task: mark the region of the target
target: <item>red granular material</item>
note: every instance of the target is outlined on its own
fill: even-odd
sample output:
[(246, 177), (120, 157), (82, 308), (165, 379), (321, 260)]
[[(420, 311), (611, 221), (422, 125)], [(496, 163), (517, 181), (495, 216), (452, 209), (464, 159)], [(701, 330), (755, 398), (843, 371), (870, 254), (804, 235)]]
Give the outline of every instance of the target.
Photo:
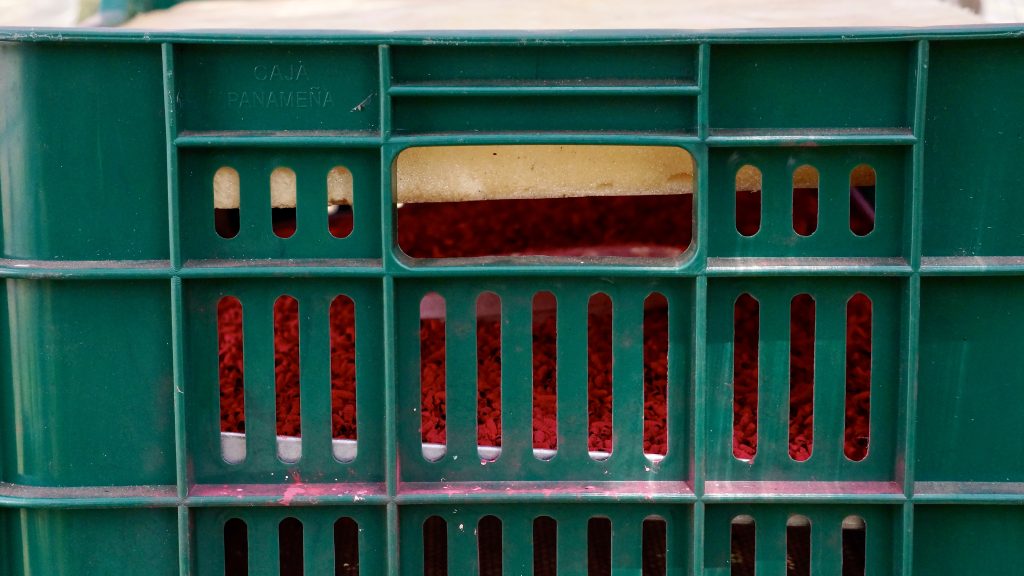
[[(615, 247), (614, 253), (644, 254), (647, 247), (670, 247), (681, 253), (690, 244), (692, 219), (690, 197), (652, 197), (410, 204), (398, 211), (398, 240), (405, 253), (415, 257), (464, 257), (517, 254), (598, 254), (602, 245)], [(847, 378), (850, 395), (846, 407), (845, 453), (853, 460), (862, 459), (867, 451), (870, 377), (870, 301), (854, 298), (849, 309)], [(644, 453), (664, 454), (667, 447), (666, 420), (668, 315), (663, 302), (646, 307), (644, 337)], [(539, 309), (533, 320), (533, 446), (546, 449), (557, 449), (556, 318), (553, 310)], [(354, 315), (351, 305), (331, 309), (332, 401), (334, 438), (356, 438)], [(420, 327), (421, 357), (422, 440), (426, 442), (446, 443), (444, 320), (423, 319)], [(223, 304), (218, 306), (222, 419), (222, 431), (244, 432), (242, 319), (241, 308)], [(501, 446), (500, 323), (482, 319), (477, 328), (478, 347), (478, 445)], [(297, 314), (275, 314), (275, 371), (279, 400), (285, 404), (278, 412), (278, 434), (300, 436), (297, 356), (284, 335), (297, 334)], [(588, 450), (612, 450), (611, 346), (593, 349), (588, 374), (590, 416)], [(799, 460), (812, 450), (813, 354), (794, 356), (791, 404), (790, 451)], [(756, 452), (757, 360), (741, 354), (735, 365), (755, 368), (736, 378), (734, 452), (741, 457), (751, 457)], [(598, 340), (610, 330), (611, 314), (591, 314), (587, 335)], [(817, 210), (816, 200), (799, 207), (794, 218), (801, 230), (811, 228), (806, 210)], [(792, 325), (793, 340), (813, 339), (813, 328), (804, 321)], [(752, 215), (740, 214), (739, 222), (760, 222)], [(757, 348), (737, 345), (738, 352)], [(870, 216), (854, 212), (855, 220)]]
[(684, 252), (691, 240), (692, 212), (691, 196), (600, 197), (406, 204), (397, 211), (397, 243), (407, 255), (417, 258), (445, 258), (505, 255), (557, 255), (588, 254), (593, 248), (608, 247), (641, 249), (652, 247), (674, 247), (677, 253)]
[(420, 325), (421, 357), (421, 437), (424, 442), (444, 444), (446, 440), (445, 416), (446, 412), (446, 385), (445, 321), (438, 319), (422, 319)]
[[(356, 414), (354, 304), (348, 297), (342, 296), (334, 300), (330, 308), (332, 428), (334, 438), (357, 440)], [(299, 362), (298, 309), (294, 300), (279, 298), (274, 305), (275, 362), (276, 415), (277, 435), (301, 436), (299, 386)], [(243, 360), (243, 315), (241, 305), (234, 298), (224, 298), (218, 307), (219, 360), (221, 415), (221, 430), (227, 432), (245, 432)]]
[(557, 348), (556, 315), (555, 311), (556, 301), (552, 293), (546, 292), (534, 297), (535, 313), (532, 320), (533, 340), (532, 350), (533, 366), (533, 445), (538, 448), (557, 449), (557, 377), (556, 362)]

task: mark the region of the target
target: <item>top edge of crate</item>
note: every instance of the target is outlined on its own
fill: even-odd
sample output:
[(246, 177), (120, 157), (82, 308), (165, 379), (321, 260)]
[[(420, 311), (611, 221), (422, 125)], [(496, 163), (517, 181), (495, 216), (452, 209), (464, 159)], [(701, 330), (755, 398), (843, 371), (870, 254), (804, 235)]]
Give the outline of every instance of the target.
[(500, 44), (509, 45), (578, 44), (722, 43), (771, 42), (840, 42), (941, 40), (1024, 39), (1024, 23), (923, 27), (890, 27), (778, 28), (714, 30), (559, 30), (531, 31), (517, 30), (372, 32), (327, 30), (234, 30), (166, 31), (55, 28), (0, 27), (0, 41), (23, 42), (213, 43), (217, 44), (252, 43), (287, 44), (318, 44), (473, 45)]

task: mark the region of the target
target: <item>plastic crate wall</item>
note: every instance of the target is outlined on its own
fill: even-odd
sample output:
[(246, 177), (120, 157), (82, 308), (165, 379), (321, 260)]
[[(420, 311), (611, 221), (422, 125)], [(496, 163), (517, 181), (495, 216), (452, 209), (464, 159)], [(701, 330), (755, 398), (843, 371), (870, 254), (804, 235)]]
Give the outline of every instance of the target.
[[(866, 520), (867, 575), (999, 574), (1023, 572), (1024, 436), (1024, 374), (1013, 362), (1024, 338), (1024, 236), (1020, 231), (1024, 177), (1024, 45), (1019, 28), (970, 30), (527, 35), (287, 36), (0, 31), (0, 199), (3, 289), (0, 405), (0, 572), (7, 574), (223, 574), (225, 524), (234, 517), (247, 522), (251, 574), (277, 574), (279, 522), (292, 516), (304, 524), (305, 574), (335, 574), (329, 531), (343, 517), (357, 522), (360, 574), (418, 574), (424, 567), (423, 522), (434, 515), (446, 520), (449, 573), (477, 571), (476, 525), (486, 515), (502, 519), (504, 573), (531, 573), (531, 524), (542, 515), (557, 520), (559, 574), (582, 573), (589, 518), (611, 519), (613, 572), (640, 574), (640, 525), (650, 515), (666, 520), (668, 574), (729, 574), (731, 519), (749, 515), (756, 523), (758, 574), (784, 574), (786, 521), (796, 513), (811, 520), (815, 573), (838, 573), (840, 526), (849, 514)], [(685, 148), (696, 161), (694, 246), (676, 265), (462, 263), (424, 266), (402, 256), (394, 243), (393, 159), (409, 146), (472, 144), (662, 144)], [(503, 446), (499, 461), (482, 466), (475, 447), (475, 350), (465, 330), (449, 329), (448, 453), (437, 463), (423, 459), (418, 428), (418, 309), (421, 296), (433, 290), (446, 297), (450, 326), (467, 328), (477, 294), (491, 290), (503, 298)], [(786, 307), (792, 295), (814, 294), (819, 308), (815, 457), (799, 464), (786, 455)], [(642, 301), (652, 290), (664, 294), (670, 305), (669, 451), (654, 467), (640, 453), (640, 353), (623, 342), (642, 325)], [(871, 450), (861, 463), (842, 456), (841, 372), (842, 302), (860, 291), (874, 302)], [(294, 295), (303, 310), (303, 456), (295, 465), (275, 456), (270, 306), (281, 293)], [(559, 298), (559, 458), (543, 463), (530, 454), (529, 367), (529, 298), (545, 289)], [(352, 463), (331, 458), (326, 390), (326, 305), (340, 293), (356, 302), (359, 453)], [(598, 290), (609, 294), (616, 308), (615, 435), (617, 449), (607, 461), (594, 461), (586, 453), (585, 299)], [(731, 456), (732, 301), (746, 291), (762, 302), (760, 449), (752, 465)], [(247, 454), (244, 464), (228, 465), (219, 454), (215, 302), (234, 294), (245, 306)], [(274, 237), (264, 202), (270, 170), (284, 164), (297, 172), (299, 232), (289, 240)], [(323, 220), (323, 173), (336, 164), (351, 169), (356, 220), (351, 236), (332, 239)], [(819, 226), (815, 235), (799, 239), (790, 227), (791, 170), (807, 162), (821, 171)], [(241, 232), (231, 241), (215, 235), (210, 200), (213, 171), (234, 166), (242, 182)], [(848, 174), (864, 162), (878, 171), (876, 230), (860, 238), (848, 228)], [(764, 177), (762, 231), (749, 239), (736, 233), (734, 176), (742, 164), (757, 165)], [(274, 66), (321, 92), (303, 108), (243, 105), (244, 94), (293, 89), (266, 85)]]

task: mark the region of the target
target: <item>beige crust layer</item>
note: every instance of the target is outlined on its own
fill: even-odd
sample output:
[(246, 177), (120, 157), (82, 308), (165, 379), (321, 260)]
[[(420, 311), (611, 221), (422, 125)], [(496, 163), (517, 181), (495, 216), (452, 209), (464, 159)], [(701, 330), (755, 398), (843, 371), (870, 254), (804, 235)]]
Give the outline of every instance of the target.
[[(412, 147), (401, 153), (395, 163), (396, 202), (432, 202), (600, 196), (689, 194), (694, 192), (694, 165), (691, 155), (681, 148), (661, 146), (527, 145), (497, 145), (493, 146)], [(275, 208), (295, 207), (297, 192), (296, 176), (292, 170), (281, 166), (270, 174), (271, 206)], [(230, 168), (221, 168), (213, 178), (215, 208), (238, 208), (240, 196), (238, 173)], [(353, 175), (343, 167), (335, 167), (325, 177), (327, 204), (347, 205), (352, 203)], [(752, 167), (744, 165), (735, 176), (736, 190), (751, 192), (761, 189), (761, 173)], [(819, 177), (817, 171), (804, 166), (793, 171), (793, 186), (799, 188), (817, 188)], [(851, 171), (851, 184), (859, 186), (874, 186), (875, 173), (863, 164)]]
[[(417, 147), (402, 152), (396, 162), (396, 202), (431, 202), (595, 196), (688, 194), (693, 192), (693, 162), (690, 154), (681, 148), (662, 146), (614, 146), (556, 145)], [(296, 175), (288, 168), (277, 168), (270, 175), (271, 206), (275, 208), (294, 207), (296, 199)], [(213, 178), (215, 208), (238, 208), (240, 197), (238, 173), (230, 168), (221, 168)], [(345, 168), (336, 168), (326, 176), (327, 199), (330, 204), (350, 204), (352, 199), (353, 175)]]
[[(214, 199), (214, 207), (218, 209), (232, 209), (240, 207), (240, 183), (237, 171), (229, 167), (223, 167), (216, 172), (213, 179)], [(274, 170), (270, 176), (271, 208), (292, 208), (296, 206), (297, 190), (296, 174), (290, 169), (283, 166)], [(352, 204), (353, 177), (350, 171), (343, 167), (336, 167), (325, 175), (327, 205), (348, 205)]]
[(527, 146), (477, 146), (423, 147), (407, 149), (397, 158), (397, 202), (428, 202), (593, 196), (686, 194), (693, 192), (693, 160), (689, 153), (680, 148), (664, 146), (531, 145)]
[(637, 0), (633, 2), (612, 2), (587, 0), (447, 0), (443, 2), (415, 0), (194, 0), (179, 4), (168, 10), (143, 13), (127, 23), (128, 27), (154, 29), (236, 28), (321, 29), (374, 31), (519, 29), (523, 30), (612, 29), (698, 29), (857, 26), (927, 26), (983, 23), (981, 17), (955, 4), (936, 0)]

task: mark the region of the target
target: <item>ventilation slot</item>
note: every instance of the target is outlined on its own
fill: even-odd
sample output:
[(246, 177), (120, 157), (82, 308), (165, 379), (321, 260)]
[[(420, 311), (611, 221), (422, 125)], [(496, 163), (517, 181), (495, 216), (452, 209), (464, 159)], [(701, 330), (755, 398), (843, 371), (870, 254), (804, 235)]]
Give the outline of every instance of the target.
[(612, 527), (610, 519), (606, 518), (590, 518), (588, 524), (588, 576), (611, 576), (611, 549)]
[(296, 299), (287, 295), (279, 297), (274, 304), (275, 389), (276, 405), (277, 454), (279, 459), (288, 463), (297, 462), (301, 457), (301, 443), (293, 438), (301, 437), (300, 388), (299, 318), (299, 305)]
[(424, 576), (448, 576), (448, 545), (447, 524), (445, 520), (439, 516), (431, 516), (423, 524), (423, 548)]
[(245, 421), (243, 334), (243, 319), (242, 306), (239, 300), (232, 296), (225, 296), (218, 301), (217, 310), (218, 342), (218, 360), (221, 432), (230, 434), (226, 438), (222, 438), (222, 456), (227, 463), (236, 464), (244, 461), (246, 456)]
[(327, 204), (328, 228), (332, 236), (338, 238), (344, 238), (350, 235), (353, 229), (354, 221), (353, 186), (353, 175), (346, 167), (338, 166), (331, 169), (327, 175), (327, 186), (328, 200)]
[(811, 576), (811, 524), (809, 519), (803, 516), (797, 515), (789, 518), (787, 522), (786, 535), (786, 542), (787, 556), (786, 560), (787, 570), (787, 576)]
[(245, 522), (238, 518), (232, 518), (227, 521), (224, 526), (225, 576), (248, 576), (248, 541), (247, 526)]
[(609, 296), (603, 293), (596, 293), (589, 299), (588, 308), (588, 380), (589, 434), (588, 447), (594, 460), (608, 459), (612, 453), (613, 403), (612, 313), (612, 302)]
[(533, 528), (533, 548), (534, 576), (557, 576), (557, 522), (549, 516), (542, 516), (534, 519)]
[(279, 576), (303, 576), (304, 571), (303, 560), (303, 524), (292, 516), (281, 521), (279, 525)]
[(557, 438), (557, 346), (556, 342), (557, 330), (557, 300), (552, 292), (539, 292), (533, 296), (532, 307), (532, 351), (533, 373), (533, 404), (532, 408), (533, 422), (533, 446), (535, 456), (542, 459), (553, 458), (558, 447)]
[(422, 298), (420, 306), (421, 418), (421, 436), (424, 459), (435, 461), (443, 457), (446, 451), (446, 355), (445, 344), (446, 302), (438, 293), (429, 293)]
[(756, 531), (755, 521), (751, 516), (743, 515), (734, 518), (731, 524), (730, 576), (755, 576), (756, 543), (755, 539)]
[(667, 299), (661, 293), (652, 293), (646, 298), (644, 306), (644, 435), (645, 442), (644, 453), (648, 455), (664, 456), (667, 452), (668, 432), (667, 423), (668, 331), (669, 308)]
[(479, 457), (484, 460), (495, 461), (500, 456), (501, 440), (501, 323), (502, 318), (501, 301), (497, 294), (490, 292), (484, 292), (477, 299), (476, 305), (477, 367), (477, 441)]
[(872, 342), (872, 302), (865, 294), (857, 293), (847, 303), (846, 381), (844, 452), (847, 458), (854, 461), (862, 461), (868, 454), (870, 434), (870, 398)]
[(866, 236), (874, 230), (875, 220), (876, 190), (876, 172), (871, 166), (863, 164), (852, 169), (850, 176), (850, 229), (856, 236)]
[(334, 523), (334, 544), (335, 576), (359, 576), (359, 529), (357, 524), (352, 518), (341, 518)]
[(218, 235), (226, 239), (234, 238), (240, 231), (240, 181), (238, 172), (230, 167), (221, 167), (215, 173), (213, 179), (214, 213), (215, 229)]
[(642, 526), (642, 576), (666, 576), (667, 572), (667, 525), (664, 519), (656, 516), (645, 519)]
[(757, 451), (758, 390), (759, 338), (759, 302), (748, 293), (739, 296), (734, 305), (733, 428), (733, 456), (741, 460), (753, 460)]
[(270, 181), (273, 233), (280, 238), (289, 238), (296, 232), (297, 188), (295, 172), (289, 168), (279, 167), (273, 170)]
[(692, 225), (693, 158), (684, 149), (668, 146), (530, 145), (497, 145), (489, 146), (417, 147), (404, 150), (396, 159), (394, 196), (398, 245), (408, 257), (429, 259), (516, 256), (542, 256), (568, 259), (597, 258), (676, 259), (690, 246)]
[(791, 301), (790, 346), (789, 451), (790, 458), (797, 461), (806, 461), (811, 457), (813, 446), (814, 370), (815, 326), (815, 300), (808, 294), (798, 294)]
[(503, 545), (502, 540), (502, 524), (500, 519), (491, 514), (480, 519), (477, 530), (479, 572), (481, 576), (501, 576), (502, 570)]
[(747, 237), (755, 235), (760, 229), (762, 214), (762, 175), (760, 170), (750, 165), (745, 165), (738, 170), (735, 179), (736, 211), (736, 228), (741, 235)]
[(335, 458), (343, 463), (355, 460), (357, 453), (357, 406), (355, 309), (353, 300), (345, 295), (338, 295), (332, 302), (329, 309), (330, 331), (332, 419), (332, 437), (336, 440), (342, 440), (348, 442), (333, 442), (333, 453)]
[(818, 222), (819, 187), (819, 173), (814, 167), (807, 165), (799, 166), (792, 175), (793, 229), (799, 236), (810, 236), (817, 230)]
[(866, 525), (864, 519), (858, 516), (848, 516), (843, 520), (842, 527), (842, 576), (864, 576), (866, 563)]

